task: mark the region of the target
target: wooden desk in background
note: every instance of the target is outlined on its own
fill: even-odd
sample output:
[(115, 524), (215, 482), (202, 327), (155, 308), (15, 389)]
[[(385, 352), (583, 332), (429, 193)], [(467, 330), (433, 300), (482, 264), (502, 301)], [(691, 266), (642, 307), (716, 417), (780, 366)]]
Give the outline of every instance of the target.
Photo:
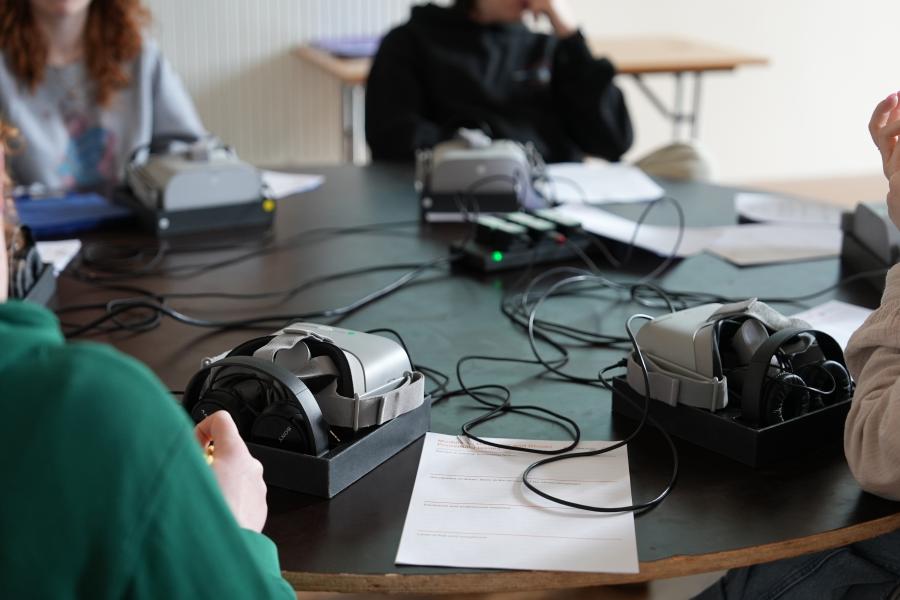
[(888, 191), (888, 183), (882, 172), (864, 175), (853, 175), (823, 178), (788, 180), (755, 181), (746, 185), (768, 192), (809, 199), (838, 206), (847, 209), (852, 209), (860, 202), (866, 202), (885, 199)]
[[(683, 126), (689, 126), (690, 138), (696, 138), (701, 104), (701, 83), (703, 74), (713, 71), (731, 71), (741, 66), (767, 64), (767, 58), (705, 42), (667, 36), (649, 35), (641, 36), (590, 39), (589, 44), (595, 56), (604, 56), (612, 60), (620, 74), (632, 76), (641, 90), (658, 110), (673, 123), (673, 139), (679, 139)], [(364, 128), (364, 88), (371, 65), (370, 58), (340, 58), (310, 45), (300, 45), (295, 50), (295, 55), (302, 60), (319, 68), (340, 81), (342, 98), (342, 125), (344, 160), (356, 164), (364, 162), (365, 151)], [(644, 75), (671, 74), (676, 81), (672, 108), (668, 107), (644, 81)], [(693, 74), (693, 88), (690, 102), (686, 104), (684, 96), (684, 80), (686, 74)]]

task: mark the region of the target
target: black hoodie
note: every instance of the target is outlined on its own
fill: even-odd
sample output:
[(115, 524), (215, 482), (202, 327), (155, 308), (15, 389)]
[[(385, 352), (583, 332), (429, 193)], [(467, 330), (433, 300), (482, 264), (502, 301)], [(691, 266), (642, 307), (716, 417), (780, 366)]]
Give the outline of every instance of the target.
[(366, 102), (366, 135), (374, 160), (412, 160), (415, 149), (429, 147), (448, 138), (461, 126), (482, 128), (493, 138), (533, 142), (547, 162), (580, 160), (586, 153), (615, 161), (630, 147), (634, 136), (622, 92), (612, 83), (616, 71), (608, 60), (593, 58), (580, 32), (563, 39), (532, 32), (522, 24), (480, 25), (459, 10), (428, 5), (413, 7), (409, 21), (389, 32), (382, 42), (369, 75)]

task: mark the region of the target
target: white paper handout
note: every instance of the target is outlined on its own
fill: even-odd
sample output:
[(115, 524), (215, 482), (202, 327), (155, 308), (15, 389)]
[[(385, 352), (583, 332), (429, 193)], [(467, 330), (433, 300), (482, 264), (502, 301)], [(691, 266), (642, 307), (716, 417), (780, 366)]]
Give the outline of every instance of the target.
[(635, 239), (636, 222), (596, 207), (582, 204), (567, 204), (553, 209), (559, 213), (580, 221), (584, 229), (590, 233), (628, 244), (634, 239), (635, 246), (662, 256), (669, 256), (675, 251), (676, 256), (682, 258), (709, 251), (739, 266), (745, 266), (806, 260), (837, 256), (840, 251), (842, 235), (840, 229), (826, 226), (810, 226), (755, 224), (684, 228), (676, 251), (675, 246), (679, 233), (679, 227), (641, 224)]
[(546, 179), (538, 183), (538, 189), (545, 197), (553, 201), (595, 204), (604, 203), (637, 202), (658, 199), (664, 195), (664, 190), (640, 169), (632, 165), (621, 163), (561, 163), (548, 165)]
[(277, 200), (317, 188), (324, 182), (324, 176), (320, 175), (301, 174), (271, 171), (263, 170), (261, 171), (264, 184), (268, 187), (270, 197)]
[(688, 257), (701, 252), (719, 238), (726, 227), (685, 228), (677, 251), (675, 247), (679, 232), (677, 227), (642, 224), (638, 229), (635, 221), (619, 216), (602, 209), (588, 205), (568, 204), (556, 208), (555, 211), (581, 222), (583, 229), (594, 234), (625, 243), (630, 243), (637, 229), (636, 247), (650, 251), (661, 256), (670, 256), (674, 249), (677, 257)]
[(763, 193), (737, 193), (734, 200), (736, 213), (748, 219), (756, 222), (804, 225), (827, 225), (837, 228), (840, 224), (842, 210), (837, 207), (819, 203)]
[(813, 328), (825, 332), (837, 341), (841, 348), (845, 350), (848, 341), (854, 331), (860, 327), (868, 316), (873, 312), (869, 309), (837, 300), (831, 300), (820, 305), (791, 316), (810, 322)]
[(742, 266), (788, 262), (832, 257), (840, 255), (842, 232), (837, 228), (815, 226), (748, 224), (725, 228), (717, 239), (709, 246), (707, 250), (737, 265)]
[(37, 251), (44, 263), (53, 263), (54, 274), (59, 275), (79, 252), (82, 245), (81, 241), (77, 239), (69, 240), (45, 241), (36, 242)]
[[(535, 454), (499, 449), (457, 436), (427, 433), (396, 560), (400, 564), (478, 568), (527, 569), (594, 572), (638, 573), (638, 565), (633, 513), (594, 513), (555, 504), (527, 490), (520, 480), (524, 469), (541, 456)], [(572, 459), (550, 464), (535, 471), (530, 479), (543, 490), (576, 502), (604, 506), (629, 506), (632, 502), (626, 449), (622, 447), (600, 456)], [(498, 439), (493, 441), (510, 445), (553, 449), (565, 446), (564, 442)], [(614, 442), (583, 442), (578, 449), (594, 449), (609, 446)]]

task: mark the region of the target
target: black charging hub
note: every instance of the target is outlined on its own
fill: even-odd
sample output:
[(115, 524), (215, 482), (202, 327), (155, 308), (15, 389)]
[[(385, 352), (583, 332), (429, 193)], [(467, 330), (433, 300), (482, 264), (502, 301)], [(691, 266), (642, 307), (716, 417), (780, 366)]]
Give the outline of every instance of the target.
[(458, 255), (457, 264), (482, 272), (494, 272), (531, 266), (544, 263), (571, 260), (582, 254), (590, 254), (597, 243), (593, 235), (583, 230), (579, 222), (557, 214), (551, 210), (539, 210), (532, 212), (516, 212), (492, 215), (486, 214), (474, 217), (475, 233), (471, 240), (451, 243), (451, 253)]

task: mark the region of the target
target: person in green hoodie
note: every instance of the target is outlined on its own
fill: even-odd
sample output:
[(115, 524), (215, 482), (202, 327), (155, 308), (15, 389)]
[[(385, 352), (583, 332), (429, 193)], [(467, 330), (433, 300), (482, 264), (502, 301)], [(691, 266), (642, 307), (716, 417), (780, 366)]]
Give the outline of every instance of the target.
[[(8, 275), (4, 222), (0, 222), (0, 404), (4, 416), (0, 420), (0, 598), (296, 598), (291, 586), (282, 578), (275, 545), (261, 533), (268, 512), (261, 465), (251, 456), (226, 411), (217, 412), (193, 429), (188, 417), (155, 375), (144, 365), (105, 345), (84, 342), (67, 343), (52, 312), (28, 302), (7, 301)], [(211, 465), (204, 460), (204, 450), (214, 441)], [(3, 152), (0, 144), (0, 169), (3, 173)]]

